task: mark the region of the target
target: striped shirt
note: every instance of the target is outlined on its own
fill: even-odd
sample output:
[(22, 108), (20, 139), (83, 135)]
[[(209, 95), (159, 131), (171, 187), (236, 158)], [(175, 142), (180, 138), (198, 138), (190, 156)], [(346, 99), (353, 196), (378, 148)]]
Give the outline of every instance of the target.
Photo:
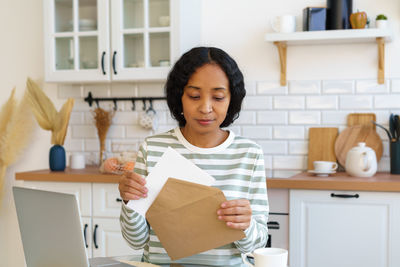
[(145, 177), (150, 173), (166, 149), (170, 146), (183, 156), (205, 171), (216, 179), (214, 186), (222, 190), (227, 200), (244, 198), (250, 200), (252, 215), (250, 226), (244, 232), (246, 237), (238, 241), (188, 257), (173, 261), (169, 257), (152, 228), (147, 223), (146, 219), (133, 210), (123, 204), (120, 219), (122, 235), (133, 249), (144, 249), (143, 260), (152, 263), (187, 263), (220, 266), (242, 266), (241, 253), (250, 252), (257, 248), (265, 246), (268, 238), (267, 221), (269, 209), (267, 197), (263, 153), (260, 147), (255, 143), (245, 138), (236, 136), (231, 130), (227, 139), (221, 144), (212, 148), (200, 148), (188, 143), (178, 127), (165, 133), (159, 134), (146, 138), (139, 150), (135, 166), (135, 172)]

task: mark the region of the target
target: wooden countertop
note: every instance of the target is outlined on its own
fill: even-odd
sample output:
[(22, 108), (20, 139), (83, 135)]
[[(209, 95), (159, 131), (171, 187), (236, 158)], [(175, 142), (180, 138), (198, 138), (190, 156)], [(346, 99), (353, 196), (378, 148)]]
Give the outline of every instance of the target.
[[(346, 173), (340, 172), (327, 177), (319, 177), (306, 173), (302, 173), (289, 178), (267, 178), (267, 188), (294, 189), (334, 190), (361, 191), (399, 192), (400, 192), (400, 175), (393, 175), (389, 173), (377, 173), (374, 177), (363, 178), (350, 176)], [(53, 172), (49, 170), (42, 170), (22, 172), (16, 173), (16, 180), (37, 181), (79, 182), (102, 183), (118, 183), (119, 179), (119, 175), (111, 174), (104, 174), (100, 173), (97, 166), (89, 166), (81, 170), (73, 170), (68, 168), (63, 172)]]
[(84, 169), (74, 169), (66, 168), (65, 171), (52, 171), (48, 169), (44, 170), (40, 170), (23, 172), (16, 173), (16, 180), (35, 181), (42, 181), (65, 182), (73, 182), (106, 183), (118, 183), (120, 175), (110, 174), (106, 174), (100, 173), (98, 166), (88, 166)]
[(400, 175), (395, 175), (388, 173), (377, 173), (372, 177), (367, 177), (363, 178), (359, 177), (353, 177), (344, 172), (341, 172), (330, 175), (329, 177), (320, 177), (307, 173), (303, 173), (287, 178), (275, 178), (267, 179), (267, 187), (270, 188), (304, 189), (325, 190), (337, 190), (360, 191), (398, 192), (400, 192)]

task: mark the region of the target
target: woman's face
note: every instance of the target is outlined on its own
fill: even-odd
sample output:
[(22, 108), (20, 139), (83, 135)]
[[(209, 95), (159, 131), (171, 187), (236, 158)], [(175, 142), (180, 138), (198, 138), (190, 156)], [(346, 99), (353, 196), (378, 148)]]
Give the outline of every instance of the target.
[(224, 71), (217, 64), (207, 64), (200, 67), (193, 73), (184, 89), (182, 97), (183, 112), (186, 122), (185, 128), (199, 134), (208, 133), (215, 131), (219, 131), (220, 126), (225, 119), (230, 102), (231, 95), (229, 88), (229, 81)]

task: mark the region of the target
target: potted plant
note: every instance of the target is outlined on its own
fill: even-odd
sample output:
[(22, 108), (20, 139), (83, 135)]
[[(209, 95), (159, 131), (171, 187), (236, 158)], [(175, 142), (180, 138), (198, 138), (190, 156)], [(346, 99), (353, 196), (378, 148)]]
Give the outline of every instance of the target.
[(387, 26), (387, 17), (385, 15), (381, 14), (379, 14), (378, 16), (377, 14), (376, 21), (376, 27), (379, 28), (386, 28)]

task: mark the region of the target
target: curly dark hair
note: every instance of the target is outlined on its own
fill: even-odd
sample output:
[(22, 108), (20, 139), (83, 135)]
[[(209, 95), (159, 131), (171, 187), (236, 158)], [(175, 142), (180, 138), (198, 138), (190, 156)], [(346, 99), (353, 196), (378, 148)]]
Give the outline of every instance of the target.
[(185, 126), (186, 120), (182, 114), (183, 108), (181, 99), (184, 91), (184, 89), (193, 73), (200, 67), (206, 64), (217, 64), (225, 73), (228, 78), (231, 97), (226, 117), (220, 127), (226, 127), (230, 125), (239, 117), (242, 101), (246, 94), (246, 91), (244, 86), (243, 75), (236, 63), (228, 54), (219, 48), (211, 47), (196, 47), (183, 54), (181, 57), (175, 64), (169, 74), (165, 86), (165, 91), (167, 99), (167, 103), (171, 113), (172, 117), (178, 121), (180, 127)]

